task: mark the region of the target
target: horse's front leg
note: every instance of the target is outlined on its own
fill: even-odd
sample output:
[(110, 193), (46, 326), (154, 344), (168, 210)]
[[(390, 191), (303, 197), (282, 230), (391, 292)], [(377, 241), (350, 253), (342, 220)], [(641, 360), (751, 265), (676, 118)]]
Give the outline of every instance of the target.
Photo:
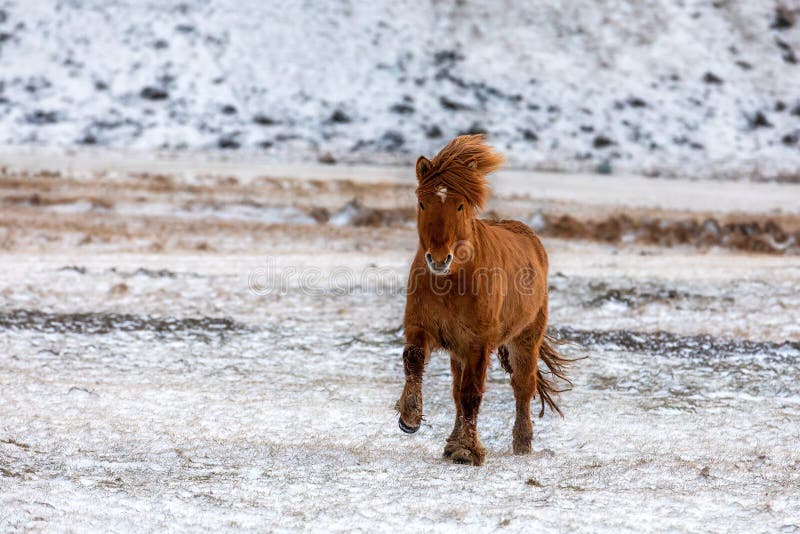
[(460, 396), (461, 422), (458, 432), (458, 436), (449, 457), (456, 463), (482, 465), (485, 458), (485, 450), (478, 437), (477, 424), (477, 418), (483, 394), (490, 352), (489, 347), (483, 347), (464, 357), (461, 378)]
[(422, 416), (422, 380), (429, 349), (424, 331), (416, 329), (406, 329), (406, 343), (403, 353), (403, 359), (405, 378), (405, 385), (401, 396), (396, 405), (399, 415), (399, 426), (402, 431), (408, 433), (414, 433), (419, 429)]

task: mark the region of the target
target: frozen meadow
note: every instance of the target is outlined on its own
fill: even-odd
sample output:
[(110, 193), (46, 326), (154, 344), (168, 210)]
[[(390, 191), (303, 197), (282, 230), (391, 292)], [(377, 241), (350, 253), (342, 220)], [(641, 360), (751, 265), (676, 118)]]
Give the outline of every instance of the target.
[[(493, 360), (479, 424), (488, 457), (484, 467), (451, 465), (440, 457), (453, 418), (448, 357), (434, 353), (425, 376), (425, 422), (411, 437), (399, 431), (393, 406), (402, 389), (402, 286), (417, 239), (412, 223), (396, 214), (413, 190), (403, 169), (336, 169), (349, 178), (312, 179), (335, 171), (328, 167), (252, 173), (242, 164), (219, 164), (214, 175), (199, 175), (188, 162), (160, 161), (98, 164), (64, 158), (61, 174), (8, 169), (0, 176), (2, 265), (0, 276), (0, 526), (7, 531), (91, 530), (418, 531), (558, 530), (563, 531), (795, 531), (800, 529), (800, 291), (800, 255), (755, 253), (718, 246), (658, 246), (624, 238), (617, 242), (544, 237), (551, 259), (551, 323), (574, 357), (574, 389), (561, 395), (564, 419), (549, 414), (534, 421), (534, 454), (520, 458), (510, 454), (514, 404), (507, 374)], [(545, 176), (529, 174), (527, 190), (514, 174), (498, 177), (491, 209), (528, 218), (568, 206), (575, 213), (645, 210), (652, 217), (702, 216), (709, 207), (722, 214), (713, 182), (669, 182), (672, 196), (656, 194), (664, 182), (652, 182), (651, 206), (617, 204), (600, 196), (560, 189)], [(788, 232), (799, 212), (784, 204), (798, 186), (753, 185), (752, 203), (730, 217), (776, 218)], [(271, 287), (269, 273), (285, 276), (286, 284)], [(358, 219), (370, 207), (383, 218)], [(682, 199), (683, 184), (693, 192)]]

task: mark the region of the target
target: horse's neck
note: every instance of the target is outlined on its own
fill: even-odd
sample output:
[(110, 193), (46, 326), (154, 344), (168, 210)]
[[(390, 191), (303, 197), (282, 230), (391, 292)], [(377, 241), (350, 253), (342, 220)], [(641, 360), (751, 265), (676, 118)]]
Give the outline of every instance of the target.
[(491, 232), (488, 223), (485, 221), (477, 218), (473, 220), (472, 229), (472, 235), (470, 241), (476, 256), (487, 249), (490, 243)]

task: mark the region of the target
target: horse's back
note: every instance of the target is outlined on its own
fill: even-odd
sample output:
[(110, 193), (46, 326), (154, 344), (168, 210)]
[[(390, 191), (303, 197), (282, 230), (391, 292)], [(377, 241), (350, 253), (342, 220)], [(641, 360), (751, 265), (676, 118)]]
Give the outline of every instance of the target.
[(546, 252), (542, 243), (535, 231), (523, 222), (516, 220), (499, 219), (497, 220), (485, 220), (490, 227), (500, 229), (509, 232), (518, 238), (517, 240), (523, 243), (529, 244), (540, 264), (546, 269), (548, 261)]
[(486, 221), (490, 226), (503, 228), (513, 233), (525, 236), (537, 242), (539, 241), (538, 237), (534, 231), (529, 226), (522, 222), (517, 220), (499, 219), (494, 220), (488, 220)]

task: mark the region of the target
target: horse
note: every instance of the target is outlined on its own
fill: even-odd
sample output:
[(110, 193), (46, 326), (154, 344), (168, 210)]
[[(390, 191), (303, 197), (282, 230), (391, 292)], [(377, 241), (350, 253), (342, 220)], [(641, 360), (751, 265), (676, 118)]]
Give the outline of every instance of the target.
[[(558, 394), (557, 379), (569, 382), (565, 372), (569, 361), (555, 349), (556, 340), (548, 336), (548, 259), (543, 245), (533, 230), (519, 221), (478, 219), (478, 214), (485, 206), (489, 196), (489, 185), (486, 175), (500, 168), (505, 158), (487, 145), (482, 134), (457, 136), (431, 160), (421, 155), (416, 163), (417, 226), (419, 245), (409, 274), (404, 322), (405, 345), (402, 354), (405, 382), (401, 397), (396, 403), (400, 429), (408, 434), (419, 430), (423, 416), (422, 383), (425, 366), (433, 350), (442, 349), (449, 353), (452, 376), (452, 394), (455, 405), (455, 423), (444, 449), (444, 458), (455, 463), (483, 465), (486, 452), (478, 436), (477, 420), (491, 354), (497, 353), (501, 366), (509, 374), (516, 405), (516, 416), (512, 436), (513, 454), (530, 454), (533, 431), (529, 406), (537, 392), (541, 401), (540, 418), (546, 406), (564, 417), (553, 398)], [(549, 372), (543, 372), (540, 362), (545, 364)]]

